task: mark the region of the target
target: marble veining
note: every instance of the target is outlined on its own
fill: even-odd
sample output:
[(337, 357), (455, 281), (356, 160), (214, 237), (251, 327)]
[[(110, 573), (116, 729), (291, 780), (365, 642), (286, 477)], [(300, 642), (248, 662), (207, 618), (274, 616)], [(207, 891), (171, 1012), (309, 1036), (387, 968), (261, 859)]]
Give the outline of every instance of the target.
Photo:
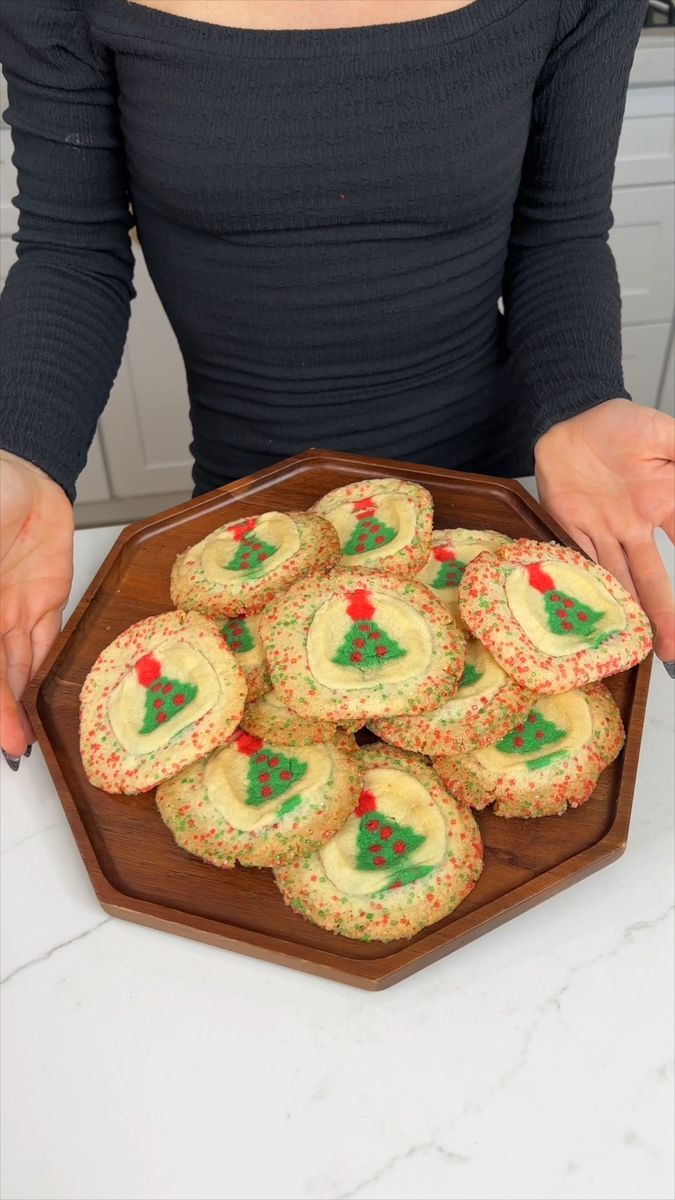
[(21, 964), (13, 969), (6, 975), (0, 979), (0, 986), (7, 984), (18, 975), (29, 968), (35, 965), (49, 960), (60, 950), (84, 938), (88, 937), (111, 919), (110, 917), (105, 917), (92, 927), (61, 942), (49, 949), (46, 953)]

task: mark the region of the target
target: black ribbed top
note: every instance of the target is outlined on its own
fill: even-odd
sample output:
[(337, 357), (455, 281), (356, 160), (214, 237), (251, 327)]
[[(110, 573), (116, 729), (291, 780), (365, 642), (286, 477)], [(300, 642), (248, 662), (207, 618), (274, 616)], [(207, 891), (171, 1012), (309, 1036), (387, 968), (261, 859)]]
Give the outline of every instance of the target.
[(197, 487), (202, 490), (313, 445), (503, 473), (529, 470), (532, 443), (549, 425), (614, 396), (625, 396), (620, 361), (620, 309), (615, 267), (607, 245), (611, 182), (628, 74), (646, 5), (640, 0), (483, 0), (444, 16), (365, 28), (291, 31), (241, 30), (185, 19), (121, 0), (1, 0), (0, 23), (20, 186), (19, 261), (10, 272), (2, 303), (2, 446), (39, 464), (71, 494), (120, 361), (132, 295), (129, 204), (152, 276), (185, 356), (191, 402)]

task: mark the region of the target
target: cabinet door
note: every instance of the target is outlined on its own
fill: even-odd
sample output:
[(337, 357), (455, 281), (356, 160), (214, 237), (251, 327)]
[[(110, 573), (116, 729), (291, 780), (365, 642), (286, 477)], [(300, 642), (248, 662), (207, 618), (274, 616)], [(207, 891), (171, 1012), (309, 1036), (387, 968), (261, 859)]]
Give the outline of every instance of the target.
[(16, 171), (11, 160), (13, 145), (9, 128), (0, 125), (0, 235), (9, 236), (18, 229), (18, 211), (12, 202), (18, 191)]
[(661, 323), (653, 325), (624, 327), (622, 331), (624, 376), (627, 388), (636, 402), (655, 406), (659, 399), (659, 391), (671, 329), (670, 323)]
[(75, 505), (76, 514), (78, 505), (81, 504), (104, 501), (112, 498), (99, 433), (97, 432), (90, 448), (86, 465), (77, 482), (77, 497)]
[(16, 259), (16, 243), (8, 236), (0, 236), (0, 291), (4, 286), (5, 280), (10, 269)]
[(622, 318), (625, 324), (671, 321), (675, 296), (675, 284), (672, 267), (675, 247), (673, 211), (675, 200), (675, 188), (670, 184), (645, 188), (617, 189), (613, 196), (613, 208), (615, 223), (610, 235), (610, 244), (615, 257), (621, 286), (622, 306)]
[(191, 458), (188, 448), (191, 438), (184, 365), (174, 336), (151, 281), (141, 252), (136, 244), (134, 248), (136, 261), (135, 282), (137, 297), (133, 304), (131, 322), (123, 361), (100, 425), (113, 494), (119, 497), (136, 496), (191, 489)]
[(672, 86), (628, 89), (625, 114), (619, 144), (614, 179), (614, 187), (644, 184), (672, 183), (675, 177), (675, 92)]

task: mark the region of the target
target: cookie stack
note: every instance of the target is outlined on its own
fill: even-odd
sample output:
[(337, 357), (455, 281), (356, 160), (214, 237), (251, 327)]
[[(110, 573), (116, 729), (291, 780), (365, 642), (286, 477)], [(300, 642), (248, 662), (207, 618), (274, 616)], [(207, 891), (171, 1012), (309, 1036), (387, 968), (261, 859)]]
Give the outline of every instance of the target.
[[(433, 530), (433, 499), (419, 484), (378, 478), (335, 489), (306, 512), (270, 513), (226, 524), (178, 557), (171, 573), (171, 594), (177, 610), (132, 625), (99, 656), (82, 689), (81, 742), (84, 767), (92, 784), (111, 792), (134, 793), (155, 788), (158, 810), (181, 848), (218, 867), (271, 867), (285, 900), (303, 917), (347, 937), (383, 941), (407, 937), (445, 917), (469, 894), (482, 870), (483, 848), (474, 811), (491, 805), (500, 817), (557, 815), (588, 800), (601, 771), (619, 754), (624, 735), (619, 713), (600, 679), (638, 663), (651, 649), (651, 631), (645, 614), (612, 576), (579, 554), (555, 544), (510, 539), (495, 531)], [(366, 729), (380, 741), (359, 748), (354, 734)]]

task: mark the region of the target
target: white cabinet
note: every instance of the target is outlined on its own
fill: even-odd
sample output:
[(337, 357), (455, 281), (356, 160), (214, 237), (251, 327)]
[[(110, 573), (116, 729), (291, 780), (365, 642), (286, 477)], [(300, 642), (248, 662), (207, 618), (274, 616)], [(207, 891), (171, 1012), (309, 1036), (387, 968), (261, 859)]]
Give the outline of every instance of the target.
[(668, 377), (668, 353), (672, 354), (672, 326), (675, 303), (675, 99), (675, 48), (671, 33), (644, 34), (636, 54), (617, 157), (612, 204), (615, 222), (610, 238), (621, 284), (624, 370), (627, 387), (636, 400), (673, 412), (672, 381)]
[(10, 268), (16, 259), (16, 244), (10, 237), (0, 236), (0, 289), (4, 286), (5, 280)]
[(624, 327), (622, 332), (623, 346), (623, 362), (626, 387), (636, 402), (655, 405), (659, 396), (660, 387), (667, 350), (671, 337), (671, 323), (660, 323), (652, 325)]
[(99, 432), (97, 432), (90, 447), (86, 465), (77, 482), (77, 499), (75, 509), (81, 504), (107, 501), (111, 499), (111, 491)]
[(616, 189), (613, 196), (614, 226), (610, 235), (610, 244), (616, 260), (621, 287), (623, 321), (627, 324), (657, 322), (671, 318), (675, 299), (675, 286), (673, 272), (673, 261), (675, 253), (675, 186), (663, 184), (652, 187)]
[(18, 212), (11, 200), (17, 193), (16, 180), (16, 172), (11, 160), (12, 150), (11, 132), (8, 127), (0, 124), (0, 236), (9, 237), (18, 228)]
[(629, 90), (615, 168), (614, 183), (615, 188), (645, 184), (650, 185), (672, 182), (675, 177), (675, 91), (671, 85), (657, 87), (634, 87)]

